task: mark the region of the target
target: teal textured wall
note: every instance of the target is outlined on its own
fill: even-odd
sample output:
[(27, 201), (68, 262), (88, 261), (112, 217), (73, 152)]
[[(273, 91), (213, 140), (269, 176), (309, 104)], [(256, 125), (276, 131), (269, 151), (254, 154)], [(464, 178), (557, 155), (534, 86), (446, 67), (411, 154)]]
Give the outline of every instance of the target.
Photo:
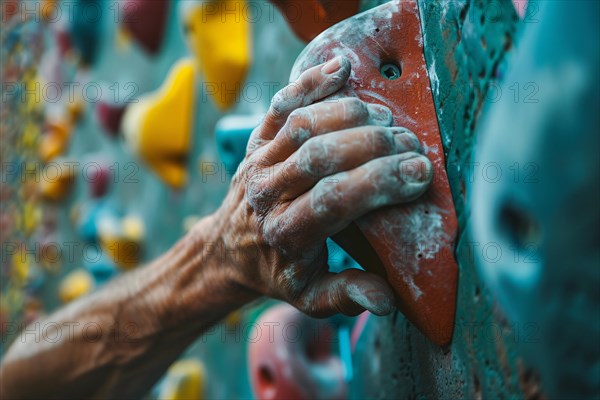
[(447, 169), (460, 224), (456, 255), (460, 268), (455, 332), (451, 346), (440, 348), (433, 345), (400, 314), (384, 318), (370, 318), (364, 333), (357, 345), (354, 362), (358, 378), (353, 383), (353, 398), (445, 399), (520, 398), (534, 399), (543, 397), (536, 373), (527, 367), (519, 355), (520, 344), (536, 340), (538, 333), (534, 324), (519, 326), (508, 322), (481, 281), (475, 266), (475, 254), (484, 247), (469, 232), (470, 205), (467, 196), (473, 173), (481, 173), (471, 162), (476, 141), (478, 116), (494, 101), (498, 93), (494, 92), (520, 28), (533, 13), (526, 14), (524, 20), (520, 21), (510, 1), (437, 1), (421, 0), (419, 4), (424, 36), (425, 54), (446, 157)]

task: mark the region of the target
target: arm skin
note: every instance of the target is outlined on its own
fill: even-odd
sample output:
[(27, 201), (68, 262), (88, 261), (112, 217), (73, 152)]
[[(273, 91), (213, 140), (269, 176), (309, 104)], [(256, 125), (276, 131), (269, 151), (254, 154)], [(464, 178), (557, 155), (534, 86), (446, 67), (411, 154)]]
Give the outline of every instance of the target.
[[(31, 332), (17, 338), (0, 365), (0, 398), (92, 397), (97, 398), (131, 398), (143, 396), (168, 367), (199, 335), (232, 311), (263, 295), (286, 301), (309, 315), (320, 317), (341, 313), (354, 316), (366, 309), (378, 315), (390, 313), (396, 308), (392, 289), (381, 277), (358, 270), (348, 270), (336, 275), (328, 272), (325, 240), (361, 216), (377, 208), (413, 200), (424, 193), (432, 179), (431, 163), (418, 153), (420, 147), (415, 135), (403, 129), (390, 127), (393, 117), (388, 109), (353, 99), (318, 102), (337, 92), (349, 79), (351, 67), (347, 58), (337, 58), (324, 65), (308, 70), (295, 82), (277, 94), (263, 122), (252, 134), (246, 158), (234, 178), (228, 195), (219, 210), (202, 220), (168, 252), (148, 265), (126, 274), (94, 293), (69, 304), (38, 323), (38, 339)], [(62, 335), (58, 339), (53, 327), (60, 326)]]

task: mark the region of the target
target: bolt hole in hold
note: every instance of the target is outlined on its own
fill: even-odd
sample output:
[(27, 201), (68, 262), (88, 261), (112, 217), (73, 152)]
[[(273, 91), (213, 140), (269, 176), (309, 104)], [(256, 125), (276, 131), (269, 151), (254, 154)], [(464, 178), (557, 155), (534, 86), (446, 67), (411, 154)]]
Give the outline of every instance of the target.
[(538, 223), (529, 214), (522, 210), (511, 204), (505, 204), (502, 208), (500, 214), (500, 223), (509, 236), (510, 240), (517, 246), (522, 249), (525, 249), (529, 246), (540, 243), (541, 233)]
[(264, 365), (259, 368), (259, 377), (263, 384), (267, 386), (273, 386), (275, 383), (275, 378), (270, 368)]
[(380, 71), (382, 76), (387, 79), (390, 80), (396, 80), (401, 77), (402, 72), (400, 66), (397, 65), (392, 63), (387, 63), (382, 65)]

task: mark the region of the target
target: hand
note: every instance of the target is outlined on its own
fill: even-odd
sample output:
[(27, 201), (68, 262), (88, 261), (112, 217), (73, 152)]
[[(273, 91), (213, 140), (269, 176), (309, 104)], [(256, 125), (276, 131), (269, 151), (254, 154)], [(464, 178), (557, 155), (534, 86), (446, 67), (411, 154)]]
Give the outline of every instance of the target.
[(426, 191), (432, 179), (432, 167), (428, 159), (418, 153), (420, 146), (415, 135), (403, 128), (391, 128), (392, 118), (390, 110), (380, 105), (368, 104), (356, 98), (347, 98), (318, 102), (334, 94), (345, 85), (350, 76), (351, 66), (347, 59), (340, 57), (306, 71), (293, 83), (276, 94), (264, 120), (251, 136), (246, 157), (234, 178), (228, 195), (222, 206), (211, 218), (215, 238), (223, 247), (228, 273), (237, 284), (255, 293), (281, 299), (312, 316), (327, 316), (339, 312), (354, 316), (366, 309), (378, 315), (388, 314), (396, 308), (392, 289), (380, 276), (354, 269), (335, 274), (328, 272), (326, 238), (338, 233), (353, 221), (375, 209), (414, 200)]

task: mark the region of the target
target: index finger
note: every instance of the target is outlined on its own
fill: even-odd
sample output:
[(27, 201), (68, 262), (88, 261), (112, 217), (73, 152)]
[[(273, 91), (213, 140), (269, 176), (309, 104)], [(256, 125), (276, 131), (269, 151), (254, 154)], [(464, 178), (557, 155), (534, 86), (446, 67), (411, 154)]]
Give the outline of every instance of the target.
[(260, 142), (272, 140), (283, 126), (292, 112), (298, 108), (306, 106), (331, 95), (339, 90), (346, 84), (351, 72), (351, 65), (348, 59), (342, 56), (338, 56), (324, 64), (313, 67), (302, 73), (298, 79), (281, 90), (273, 97), (270, 107), (262, 123), (253, 133), (250, 141), (254, 140)]

